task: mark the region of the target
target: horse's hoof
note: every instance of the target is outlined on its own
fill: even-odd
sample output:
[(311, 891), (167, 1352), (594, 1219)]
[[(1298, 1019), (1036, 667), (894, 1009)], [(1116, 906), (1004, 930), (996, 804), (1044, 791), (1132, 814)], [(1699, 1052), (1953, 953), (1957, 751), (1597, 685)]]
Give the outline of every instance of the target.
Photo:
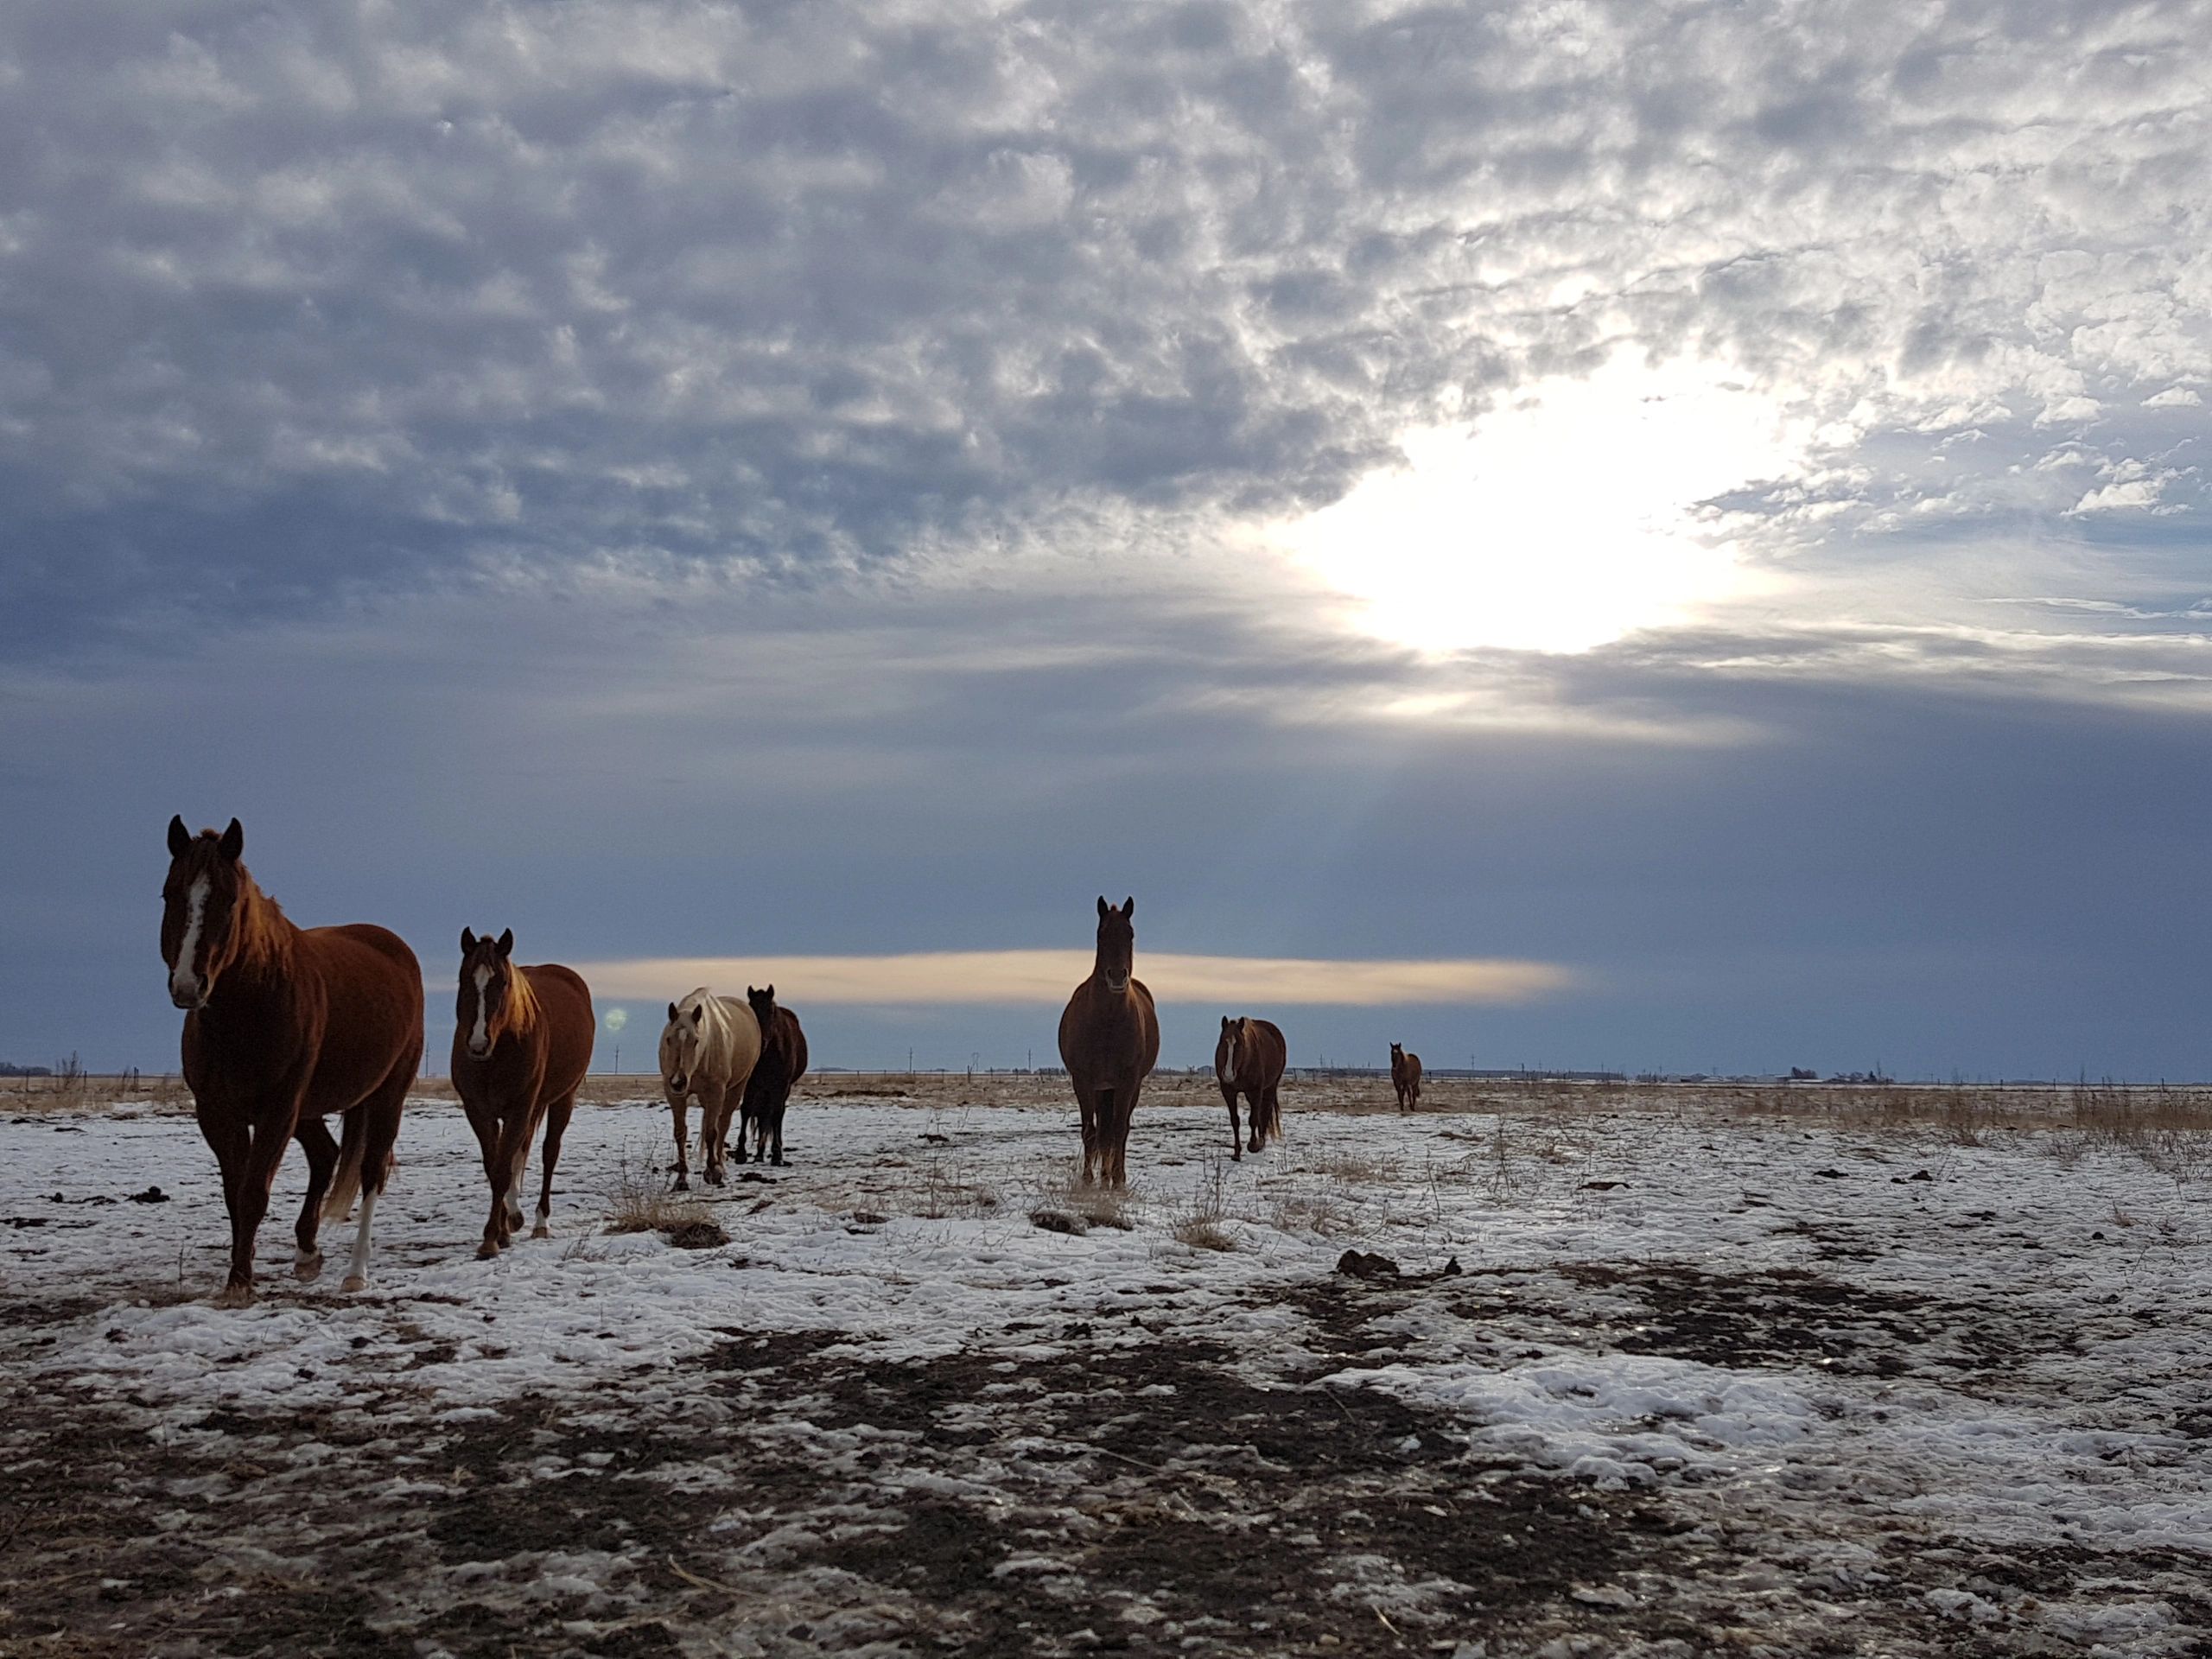
[(255, 1300), (254, 1291), (250, 1285), (229, 1285), (214, 1300), (214, 1306), (222, 1309), (239, 1309), (251, 1306)]
[(506, 1220), (506, 1230), (510, 1234), (519, 1230), (524, 1223), (524, 1213), (518, 1208), (509, 1211)]
[[(501, 1246), (499, 1243), (492, 1239), (487, 1238), (480, 1243), (476, 1253), (476, 1260), (487, 1260), (495, 1258), (500, 1253)], [(349, 1281), (348, 1288), (353, 1287)]]
[(683, 1174), (679, 1173), (673, 1184), (671, 1190), (678, 1192), (685, 1192), (690, 1190), (688, 1180)]
[(312, 1281), (319, 1276), (323, 1265), (323, 1258), (321, 1251), (310, 1255), (296, 1255), (292, 1269), (295, 1278), (302, 1282)]
[(550, 1228), (545, 1221), (541, 1219), (534, 1226), (531, 1234), (532, 1239), (546, 1239), (551, 1236)]
[(771, 1160), (773, 1166), (780, 1167), (785, 1166), (785, 1160), (779, 1154)]
[(347, 1292), (358, 1292), (365, 1290), (368, 1287), (368, 1280), (365, 1274), (348, 1274), (342, 1281), (342, 1289)]

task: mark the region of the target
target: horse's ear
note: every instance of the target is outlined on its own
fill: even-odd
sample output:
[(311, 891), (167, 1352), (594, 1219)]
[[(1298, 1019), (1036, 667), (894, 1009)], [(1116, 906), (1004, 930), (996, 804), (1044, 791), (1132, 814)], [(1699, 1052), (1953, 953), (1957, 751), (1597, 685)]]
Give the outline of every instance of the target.
[(678, 1016), (677, 1004), (671, 1001), (668, 1005), (667, 1019), (670, 1023), (675, 1022)]
[(498, 954), (503, 959), (511, 957), (513, 944), (513, 935), (511, 928), (505, 930), (497, 943)]
[(1134, 916), (1134, 899), (1132, 895), (1125, 899), (1124, 904), (1122, 907), (1122, 912), (1125, 918)]
[(1221, 1021), (1222, 1027), (1224, 1032), (1230, 1027), (1231, 1021), (1230, 1017), (1224, 1015)]
[(1099, 916), (1103, 918), (1109, 913), (1109, 906), (1102, 893), (1097, 899), (1097, 908)]
[(764, 995), (771, 1001), (774, 1001), (775, 988), (772, 982), (765, 989)]
[(705, 1004), (702, 1003), (692, 1007), (690, 1017), (691, 1023), (695, 1028), (702, 1026)]
[(168, 830), (167, 842), (168, 849), (173, 858), (182, 856), (191, 845), (191, 837), (180, 815), (172, 817)]
[(243, 830), (238, 820), (233, 817), (219, 841), (219, 852), (226, 861), (236, 862), (240, 857), (243, 849)]
[(464, 926), (461, 935), (461, 948), (464, 956), (473, 954), (478, 943), (477, 938), (470, 927)]

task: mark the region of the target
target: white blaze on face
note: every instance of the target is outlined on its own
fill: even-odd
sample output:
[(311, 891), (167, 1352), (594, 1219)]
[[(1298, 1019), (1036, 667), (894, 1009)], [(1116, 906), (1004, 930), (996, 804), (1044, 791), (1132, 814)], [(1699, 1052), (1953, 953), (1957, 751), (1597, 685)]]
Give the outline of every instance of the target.
[(1232, 1027), (1224, 1032), (1217, 1050), (1217, 1074), (1223, 1082), (1233, 1081), (1236, 1069), (1237, 1040), (1240, 1028)]
[(197, 958), (204, 927), (206, 909), (211, 889), (210, 879), (203, 875), (194, 882), (188, 894), (187, 925), (172, 970), (172, 995), (189, 997), (198, 993), (199, 979)]
[(476, 1014), (469, 1040), (471, 1052), (480, 1055), (485, 1053), (489, 1047), (487, 990), (493, 971), (486, 966), (480, 966), (474, 970), (474, 981), (476, 994)]

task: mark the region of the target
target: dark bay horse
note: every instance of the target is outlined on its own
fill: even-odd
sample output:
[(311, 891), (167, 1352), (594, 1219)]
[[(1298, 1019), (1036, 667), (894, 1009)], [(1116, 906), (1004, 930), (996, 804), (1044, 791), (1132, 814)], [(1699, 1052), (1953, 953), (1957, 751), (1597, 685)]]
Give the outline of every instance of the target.
[(1160, 1039), (1153, 995), (1134, 976), (1133, 897), (1116, 909), (1101, 897), (1097, 899), (1098, 924), (1094, 970), (1073, 990), (1058, 1027), (1058, 1048), (1077, 1098), (1082, 1122), (1084, 1182), (1097, 1174), (1112, 1185), (1126, 1184), (1126, 1141), (1142, 1084), (1157, 1060)]
[(596, 1022), (588, 988), (576, 973), (558, 963), (518, 966), (512, 962), (513, 938), (511, 929), (494, 940), (463, 929), (451, 1077), (481, 1149), (493, 1201), (478, 1257), (495, 1257), (522, 1224), (519, 1195), (531, 1141), (543, 1122), (541, 1193), (532, 1237), (549, 1237), (550, 1200), (563, 1139), (592, 1054)]
[(809, 1051), (798, 1018), (791, 1010), (777, 1004), (772, 983), (764, 989), (747, 987), (747, 1002), (762, 1034), (760, 1056), (747, 1084), (741, 1108), (738, 1160), (744, 1161), (745, 1125), (752, 1124), (755, 1138), (754, 1163), (764, 1161), (772, 1134), (774, 1144), (772, 1164), (783, 1166), (783, 1123), (792, 1086), (805, 1074)]
[(1394, 1042), (1390, 1047), (1390, 1071), (1400, 1109), (1418, 1109), (1422, 1070), (1419, 1055), (1405, 1051), (1400, 1044)]
[(675, 1188), (688, 1191), (687, 1103), (695, 1094), (701, 1103), (702, 1176), (710, 1185), (723, 1185), (728, 1129), (761, 1052), (761, 1032), (748, 1004), (700, 987), (669, 1006), (669, 1016), (659, 1042), (659, 1062), (664, 1092), (671, 1109), (677, 1154)]
[(1217, 1047), (1215, 1070), (1231, 1120), (1232, 1160), (1241, 1159), (1238, 1096), (1242, 1094), (1249, 1104), (1250, 1151), (1261, 1152), (1269, 1136), (1281, 1139), (1280, 1085), (1287, 1066), (1287, 1043), (1280, 1028), (1268, 1020), (1224, 1016)]
[[(301, 930), (258, 887), (241, 861), (244, 833), (238, 822), (193, 836), (178, 817), (168, 826), (162, 944), (173, 1003), (185, 1011), (181, 1064), (202, 1134), (219, 1160), (232, 1231), (231, 1264), (220, 1305), (239, 1306), (252, 1300), (255, 1241), (287, 1143), (296, 1137), (308, 1159), (308, 1191), (296, 1224), (296, 1276), (309, 1281), (320, 1274), (319, 1221), (343, 1218), (358, 1190), (361, 1211), (344, 1288), (365, 1289), (374, 1208), (388, 1176), (405, 1097), (423, 1052), (423, 988), (416, 957), (396, 935), (363, 924)], [(324, 1117), (342, 1116), (342, 1141), (334, 1142)]]

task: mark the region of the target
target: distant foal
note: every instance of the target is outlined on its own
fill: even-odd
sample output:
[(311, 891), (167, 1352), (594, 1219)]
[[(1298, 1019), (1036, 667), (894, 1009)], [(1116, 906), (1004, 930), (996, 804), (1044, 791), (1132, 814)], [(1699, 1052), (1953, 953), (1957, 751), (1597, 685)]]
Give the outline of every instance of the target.
[(1082, 1124), (1084, 1182), (1098, 1175), (1113, 1185), (1126, 1184), (1126, 1141), (1142, 1083), (1157, 1061), (1160, 1037), (1153, 995), (1134, 975), (1133, 897), (1119, 908), (1109, 906), (1102, 894), (1097, 900), (1098, 923), (1094, 970), (1074, 989), (1058, 1025), (1058, 1047), (1077, 1098)]
[(728, 1129), (760, 1054), (762, 1033), (747, 1003), (716, 995), (702, 986), (669, 1005), (669, 1018), (659, 1041), (659, 1065), (672, 1117), (677, 1154), (675, 1189), (688, 1190), (687, 1104), (695, 1094), (701, 1103), (702, 1177), (711, 1185), (723, 1185)]
[[(210, 829), (194, 837), (177, 817), (168, 825), (162, 945), (173, 1004), (184, 1011), (182, 1066), (202, 1134), (219, 1160), (232, 1231), (231, 1264), (220, 1306), (242, 1306), (252, 1300), (255, 1241), (288, 1141), (296, 1138), (308, 1159), (308, 1191), (296, 1224), (296, 1277), (310, 1281), (320, 1274), (319, 1221), (343, 1218), (359, 1190), (361, 1211), (344, 1289), (365, 1288), (373, 1211), (387, 1179), (406, 1093), (422, 1057), (423, 997), (420, 965), (405, 944), (383, 927), (359, 925), (301, 930), (260, 890), (241, 860), (244, 832), (235, 817), (219, 836)], [(342, 1142), (333, 1141), (324, 1117), (342, 1116)]]
[(1232, 1160), (1241, 1160), (1243, 1149), (1238, 1116), (1238, 1096), (1243, 1093), (1249, 1105), (1249, 1151), (1261, 1152), (1269, 1136), (1281, 1139), (1280, 1085), (1287, 1066), (1287, 1043), (1279, 1027), (1268, 1020), (1224, 1016), (1215, 1058), (1216, 1074), (1231, 1118)]
[(1392, 1080), (1400, 1110), (1418, 1109), (1422, 1071), (1421, 1063), (1418, 1055), (1405, 1051), (1401, 1045), (1394, 1042), (1390, 1049), (1390, 1066)]
[(596, 1020), (588, 987), (578, 975), (561, 964), (518, 966), (512, 962), (513, 934), (507, 930), (495, 941), (463, 929), (450, 1075), (481, 1149), (493, 1201), (478, 1258), (496, 1257), (522, 1224), (519, 1195), (531, 1141), (541, 1122), (544, 1124), (540, 1199), (532, 1237), (549, 1237), (550, 1200), (563, 1139), (592, 1053)]
[(747, 1081), (741, 1110), (739, 1162), (745, 1161), (745, 1125), (752, 1124), (755, 1137), (754, 1163), (763, 1161), (772, 1134), (774, 1145), (772, 1164), (783, 1166), (783, 1125), (791, 1087), (805, 1074), (809, 1051), (798, 1018), (791, 1010), (777, 1004), (772, 983), (764, 989), (747, 987), (747, 1004), (762, 1034), (760, 1056)]

